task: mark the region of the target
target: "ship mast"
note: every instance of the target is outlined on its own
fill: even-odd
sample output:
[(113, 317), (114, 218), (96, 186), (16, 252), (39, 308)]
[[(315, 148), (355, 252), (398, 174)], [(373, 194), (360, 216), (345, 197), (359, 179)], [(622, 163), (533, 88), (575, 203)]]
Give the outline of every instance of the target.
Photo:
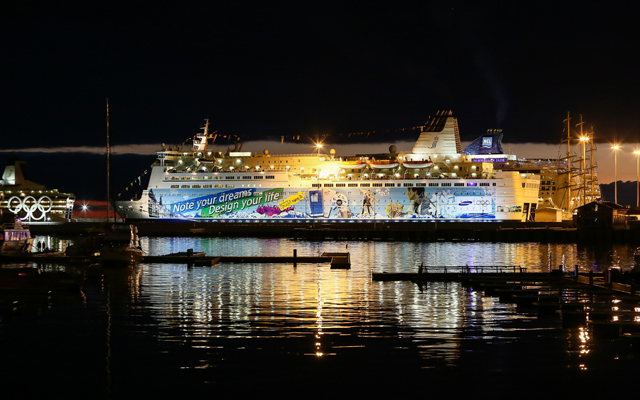
[(107, 223), (109, 223), (110, 215), (110, 210), (109, 212), (110, 206), (110, 144), (109, 121), (109, 102), (107, 97), (106, 102), (106, 156), (107, 178), (106, 186), (107, 192)]
[(567, 114), (566, 124), (567, 130), (567, 136), (566, 140), (567, 144), (567, 151), (566, 160), (567, 170), (566, 174), (567, 174), (566, 190), (565, 195), (567, 202), (566, 209), (568, 213), (572, 213), (572, 197), (573, 175), (573, 157), (571, 154), (571, 135), (570, 114), (568, 111)]
[(585, 159), (586, 155), (585, 148), (585, 138), (583, 128), (584, 120), (583, 122), (582, 114), (580, 114), (580, 123), (575, 125), (580, 127), (580, 134), (579, 138), (582, 149), (580, 159), (580, 169), (577, 175), (579, 176), (579, 182), (578, 193), (580, 197), (579, 206), (586, 204), (585, 198), (586, 192), (586, 186)]

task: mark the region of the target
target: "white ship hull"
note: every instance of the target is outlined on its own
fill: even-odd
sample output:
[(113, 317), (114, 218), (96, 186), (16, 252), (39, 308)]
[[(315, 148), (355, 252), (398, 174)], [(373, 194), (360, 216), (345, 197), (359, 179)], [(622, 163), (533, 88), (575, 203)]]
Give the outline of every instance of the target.
[[(413, 153), (397, 154), (393, 145), (388, 154), (362, 155), (361, 159), (377, 169), (345, 170), (343, 161), (333, 155), (309, 154), (255, 154), (244, 152), (214, 153), (206, 148), (207, 129), (193, 142), (199, 145), (189, 152), (162, 149), (158, 154), (158, 160), (152, 169), (148, 186), (139, 199), (116, 202), (117, 212), (127, 220), (158, 220), (203, 221), (324, 219), (357, 220), (402, 220), (425, 221), (448, 220), (513, 220), (520, 221), (531, 220), (538, 200), (539, 177), (531, 174), (508, 171), (492, 171), (492, 164), (467, 160), (454, 146), (458, 141), (457, 123), (451, 112), (436, 114), (431, 124), (421, 134)], [(411, 169), (401, 165), (398, 159), (438, 160), (432, 163), (425, 161), (425, 168), (417, 170), (413, 162)], [(376, 164), (375, 158), (380, 156), (391, 162)]]
[(151, 178), (152, 182), (158, 178), (160, 184), (144, 192), (139, 200), (117, 202), (117, 212), (127, 220), (169, 220), (208, 221), (256, 219), (349, 219), (354, 220), (367, 219), (460, 220), (526, 220), (533, 206), (537, 203), (538, 179), (523, 179), (517, 172), (505, 172), (497, 179), (424, 179), (337, 181), (296, 181), (276, 180), (267, 184), (257, 184), (253, 181), (220, 180), (222, 188), (169, 188), (170, 176), (162, 172), (164, 167), (155, 166)]

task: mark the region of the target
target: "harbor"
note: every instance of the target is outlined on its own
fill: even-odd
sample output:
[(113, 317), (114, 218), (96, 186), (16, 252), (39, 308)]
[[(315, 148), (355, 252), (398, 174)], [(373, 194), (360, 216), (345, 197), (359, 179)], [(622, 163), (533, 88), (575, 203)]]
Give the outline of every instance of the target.
[(230, 399), (274, 396), (278, 398), (412, 399), (438, 396), (456, 399), (579, 398), (635, 398), (640, 362), (640, 145), (636, 63), (637, 13), (632, 2), (437, 2), (223, 2), (83, 3), (82, 8), (56, 3), (12, 2), (2, 26), (3, 85), (0, 94), (0, 348), (3, 389), (8, 399)]
[[(468, 393), (494, 393), (497, 387), (481, 385), (486, 379), (498, 381), (503, 392), (536, 379), (552, 385), (572, 378), (571, 392), (608, 391), (607, 378), (625, 379), (637, 367), (638, 359), (634, 333), (637, 297), (614, 291), (604, 283), (604, 269), (614, 265), (624, 271), (631, 271), (633, 247), (613, 243), (603, 248), (573, 244), (452, 242), (423, 243), (399, 241), (323, 241), (237, 237), (141, 237), (139, 242), (146, 256), (139, 265), (105, 268), (98, 263), (61, 265), (54, 262), (5, 264), (4, 270), (30, 265), (48, 274), (83, 275), (82, 285), (74, 291), (57, 289), (46, 292), (0, 292), (0, 332), (5, 360), (15, 366), (7, 377), (20, 384), (36, 377), (43, 384), (61, 384), (72, 395), (92, 388), (115, 396), (147, 393), (196, 394), (211, 390), (229, 394), (239, 389), (250, 372), (254, 384), (282, 385), (295, 392), (311, 384), (327, 395), (335, 389), (322, 384), (336, 374), (356, 377), (351, 393), (373, 392), (380, 372), (396, 380), (392, 386), (400, 393), (415, 393), (413, 384), (395, 388), (397, 382), (419, 381), (444, 390), (462, 377), (478, 385)], [(349, 252), (350, 269), (332, 269), (328, 254)], [(56, 252), (71, 244), (71, 238), (35, 236), (36, 241), (46, 240)], [(44, 367), (33, 370), (29, 361), (46, 352), (51, 355)], [(215, 265), (189, 265), (189, 261), (211, 256), (220, 257)], [(128, 385), (130, 375), (144, 369), (135, 386)], [(176, 387), (168, 383), (178, 375), (187, 386)], [(464, 281), (456, 276), (460, 268), (470, 271)], [(35, 342), (27, 333), (35, 330), (42, 333)], [(25, 393), (39, 393), (38, 388), (25, 386)], [(51, 319), (69, 321), (64, 324), (50, 324)], [(444, 265), (451, 279), (442, 279)], [(564, 264), (563, 275), (552, 271)], [(577, 264), (580, 283), (572, 274)], [(378, 280), (384, 270), (390, 279)], [(479, 375), (480, 364), (489, 370)], [(594, 270), (594, 284), (587, 281)]]

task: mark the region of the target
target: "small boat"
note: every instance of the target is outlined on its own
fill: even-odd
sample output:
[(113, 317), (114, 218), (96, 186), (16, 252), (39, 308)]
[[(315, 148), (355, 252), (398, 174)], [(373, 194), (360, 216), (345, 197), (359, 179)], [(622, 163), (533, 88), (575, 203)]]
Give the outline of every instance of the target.
[(398, 162), (394, 160), (372, 160), (374, 161), (369, 161), (369, 166), (375, 169), (386, 169), (395, 168), (399, 166)]
[(0, 254), (7, 256), (26, 254), (30, 253), (33, 245), (33, 238), (32, 238), (28, 227), (21, 224), (19, 220), (12, 224), (4, 224), (3, 229), (3, 242), (0, 250)]
[(172, 253), (164, 255), (163, 257), (202, 257), (206, 256), (206, 252), (194, 252), (193, 249), (187, 249), (187, 251), (183, 252)]
[(100, 249), (99, 260), (104, 264), (135, 264), (141, 262), (143, 257), (143, 252), (139, 244), (139, 240), (137, 232), (137, 228), (133, 225), (114, 225), (111, 230), (104, 237), (104, 243)]
[(420, 161), (415, 160), (411, 161), (403, 161), (402, 163), (405, 168), (410, 169), (420, 169), (432, 167), (433, 163), (431, 160), (422, 160)]
[(341, 168), (346, 169), (359, 169), (363, 168), (367, 166), (367, 162), (363, 160), (357, 160), (353, 161), (341, 161), (338, 163)]

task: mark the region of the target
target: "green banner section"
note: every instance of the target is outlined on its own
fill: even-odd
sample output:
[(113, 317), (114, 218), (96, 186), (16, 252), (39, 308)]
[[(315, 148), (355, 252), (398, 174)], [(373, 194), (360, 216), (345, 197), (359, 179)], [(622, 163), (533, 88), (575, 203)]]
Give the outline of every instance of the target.
[(283, 188), (277, 188), (256, 193), (250, 196), (226, 202), (216, 204), (205, 207), (201, 210), (200, 217), (209, 218), (214, 217), (236, 211), (240, 211), (252, 207), (275, 201), (281, 200), (284, 197)]

